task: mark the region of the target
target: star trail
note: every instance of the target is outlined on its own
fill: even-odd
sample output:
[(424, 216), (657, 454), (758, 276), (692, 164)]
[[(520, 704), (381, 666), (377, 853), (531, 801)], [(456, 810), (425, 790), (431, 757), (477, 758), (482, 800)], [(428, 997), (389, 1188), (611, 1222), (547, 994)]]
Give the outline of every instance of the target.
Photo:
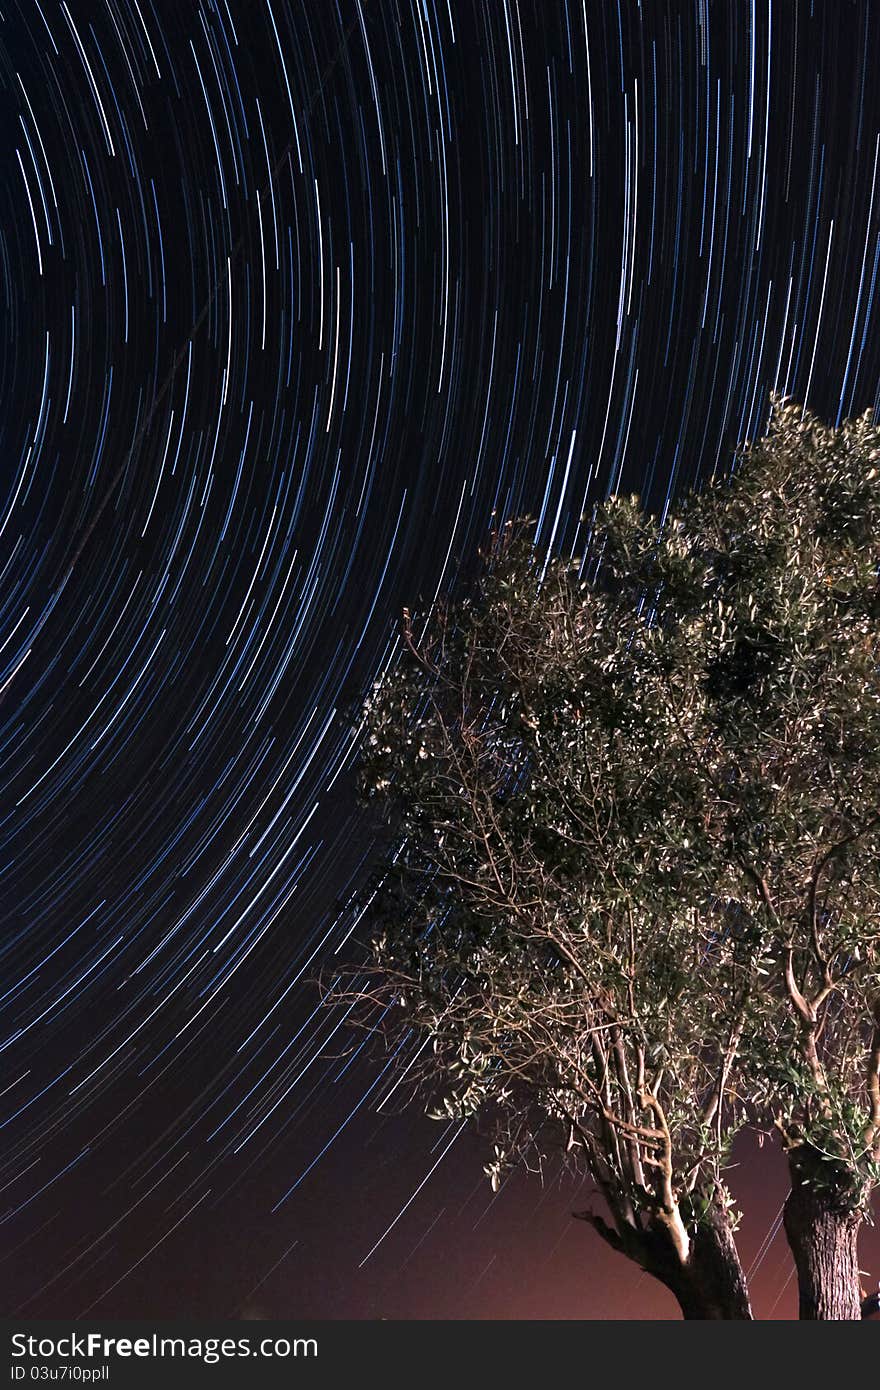
[[(0, 11), (0, 292), (2, 296), (0, 538), (1, 1220), (7, 1305), (36, 1316), (234, 1314), (255, 1306), (319, 1316), (626, 1316), (632, 1281), (569, 1222), (566, 1188), (516, 1180), (494, 1198), (480, 1175), (478, 1137), (394, 1111), (395, 1069), (348, 1035), (346, 1014), (320, 1008), (314, 976), (331, 973), (356, 936), (375, 833), (353, 794), (361, 696), (398, 654), (397, 615), (451, 588), (494, 522), (531, 512), (542, 552), (578, 553), (586, 508), (614, 490), (640, 491), (662, 515), (677, 490), (728, 466), (734, 445), (761, 432), (773, 388), (836, 420), (880, 403), (879, 7), (859, 0), (689, 0), (6, 0)], [(750, 1252), (764, 1269), (756, 1302), (790, 1301), (772, 1172)], [(526, 1258), (543, 1272), (523, 1302), (519, 1269)]]

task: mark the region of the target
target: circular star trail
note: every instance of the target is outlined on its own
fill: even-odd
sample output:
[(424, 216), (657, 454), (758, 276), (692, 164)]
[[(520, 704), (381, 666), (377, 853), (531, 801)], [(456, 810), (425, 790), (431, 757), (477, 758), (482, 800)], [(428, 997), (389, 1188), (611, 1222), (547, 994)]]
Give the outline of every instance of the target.
[[(374, 839), (352, 792), (360, 697), (397, 653), (395, 614), (449, 590), (494, 521), (531, 512), (545, 550), (577, 551), (585, 509), (612, 490), (640, 491), (661, 513), (677, 490), (728, 465), (735, 444), (761, 431), (773, 388), (835, 419), (880, 404), (877, 274), (880, 257), (880, 11), (866, 2), (534, 0), (10, 0), (0, 16), (0, 76), (5, 137), (0, 162), (0, 430), (0, 873), (2, 877), (2, 1221), (9, 1305), (37, 1315), (233, 1312), (274, 1287), (276, 1312), (460, 1314), (456, 1285), (488, 1309), (498, 1250), (524, 1251), (503, 1205), (472, 1199), (468, 1254), (415, 1298), (400, 1291), (423, 1254), (450, 1255), (460, 1199), (443, 1176), (471, 1140), (420, 1121), (382, 1121), (394, 1071), (351, 1049), (344, 1018), (319, 1008), (312, 977), (345, 954)], [(559, 1221), (537, 1255), (551, 1262)], [(462, 1166), (465, 1197), (479, 1167)]]

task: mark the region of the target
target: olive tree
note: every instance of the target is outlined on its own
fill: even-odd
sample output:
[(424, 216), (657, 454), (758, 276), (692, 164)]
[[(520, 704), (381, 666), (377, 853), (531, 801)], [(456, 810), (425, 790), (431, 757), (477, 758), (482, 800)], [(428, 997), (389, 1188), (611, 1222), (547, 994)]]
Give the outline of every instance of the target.
[(743, 1109), (733, 1088), (732, 1065), (749, 1012), (756, 966), (749, 936), (724, 928), (724, 909), (694, 911), (700, 885), (688, 882), (681, 851), (700, 832), (696, 784), (674, 745), (662, 688), (643, 674), (655, 634), (630, 601), (579, 580), (570, 565), (555, 562), (542, 571), (526, 536), (510, 527), (489, 560), (475, 595), (416, 637), (406, 628), (408, 656), (373, 695), (363, 783), (385, 803), (400, 843), (371, 911), (377, 974), (369, 993), (392, 1007), (385, 1019), (431, 1041), (421, 1055), (426, 1079), (440, 1083), (440, 1115), (493, 1114), (497, 1129), (493, 1181), (510, 1162), (556, 1152), (587, 1169), (605, 1208), (582, 1213), (606, 1241), (670, 1287), (688, 1317), (750, 1317), (748, 1298), (733, 1239), (734, 1217), (721, 1172)]
[(403, 656), (372, 693), (367, 708), (362, 788), (380, 803), (396, 844), (371, 907), (371, 978), (353, 991), (385, 1005), (384, 1026), (421, 1039), (405, 1066), (438, 1096), (439, 1114), (492, 1116), (497, 1127), (492, 1181), (512, 1162), (557, 1152), (592, 1177), (602, 1209), (581, 1213), (607, 1242), (671, 1288), (686, 1317), (751, 1317), (724, 1173), (732, 1138), (747, 1122), (779, 1133), (793, 1176), (784, 1222), (798, 1270), (802, 1317), (858, 1317), (857, 1236), (880, 1173), (880, 986), (878, 944), (880, 730), (876, 532), (880, 511), (880, 435), (867, 417), (832, 431), (790, 403), (775, 402), (767, 437), (741, 453), (732, 472), (686, 497), (660, 524), (633, 499), (611, 499), (593, 515), (586, 555), (575, 560), (539, 554), (527, 525), (508, 525), (492, 541), (469, 593), (403, 628)]
[(659, 542), (653, 525), (636, 516), (614, 563), (657, 596), (654, 622), (692, 642), (696, 665), (676, 671), (670, 689), (695, 681), (703, 689), (704, 713), (696, 739), (689, 730), (683, 743), (699, 766), (707, 829), (706, 874), (749, 922), (763, 953), (758, 1024), (742, 1054), (742, 1085), (758, 1120), (775, 1126), (787, 1151), (792, 1183), (783, 1218), (798, 1272), (802, 1318), (859, 1317), (857, 1239), (880, 1175), (880, 732), (878, 533), (880, 518), (880, 434), (868, 414), (833, 430), (793, 404), (776, 401), (768, 435), (746, 451), (732, 479), (717, 482), (687, 502)]

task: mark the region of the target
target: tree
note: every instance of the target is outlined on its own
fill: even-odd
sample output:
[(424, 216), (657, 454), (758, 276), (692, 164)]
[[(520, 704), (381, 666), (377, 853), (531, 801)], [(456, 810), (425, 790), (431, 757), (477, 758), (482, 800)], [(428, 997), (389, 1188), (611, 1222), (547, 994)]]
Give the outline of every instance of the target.
[(728, 890), (763, 938), (765, 978), (760, 1001), (760, 1025), (743, 1056), (743, 1083), (760, 1119), (771, 1118), (788, 1153), (792, 1185), (785, 1209), (785, 1228), (798, 1273), (802, 1318), (859, 1318), (857, 1239), (880, 1175), (880, 946), (878, 836), (880, 829), (880, 683), (878, 679), (878, 522), (880, 518), (880, 436), (869, 413), (834, 430), (792, 404), (775, 401), (770, 433), (746, 454), (732, 483), (713, 486), (684, 510), (678, 543), (671, 532), (665, 550), (684, 554), (680, 588), (670, 587), (668, 601), (684, 613), (691, 593), (707, 696), (708, 724), (693, 750), (700, 758), (712, 836), (722, 853)]
[(510, 1163), (560, 1152), (592, 1177), (606, 1210), (581, 1213), (606, 1241), (670, 1287), (686, 1317), (751, 1317), (723, 1172), (733, 1136), (747, 1123), (775, 1130), (787, 1149), (792, 1178), (784, 1225), (797, 1265), (802, 1317), (859, 1317), (856, 1240), (880, 1174), (880, 975), (878, 969), (880, 702), (877, 674), (878, 595), (875, 544), (880, 507), (880, 434), (866, 417), (831, 431), (799, 408), (776, 401), (767, 438), (740, 454), (733, 473), (688, 496), (661, 524), (632, 499), (612, 499), (594, 514), (586, 555), (575, 561), (538, 555), (527, 526), (509, 525), (494, 539), (470, 594), (403, 629), (405, 657), (375, 689), (367, 706), (362, 788), (381, 804), (397, 845), (372, 904), (372, 980), (353, 991), (384, 1006), (384, 1027), (418, 1038), (407, 1074), (439, 1092), (442, 1115), (491, 1114), (497, 1127), (493, 1182)]

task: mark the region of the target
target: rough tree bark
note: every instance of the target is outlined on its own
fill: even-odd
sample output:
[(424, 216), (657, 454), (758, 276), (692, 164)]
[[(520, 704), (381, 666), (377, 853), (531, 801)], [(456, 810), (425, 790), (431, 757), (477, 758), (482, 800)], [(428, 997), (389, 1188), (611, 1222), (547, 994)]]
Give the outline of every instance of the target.
[(685, 1320), (751, 1320), (753, 1316), (746, 1281), (734, 1240), (729, 1214), (718, 1192), (712, 1197), (691, 1238), (688, 1258), (683, 1263), (667, 1228), (660, 1222), (638, 1231), (630, 1227), (614, 1229), (592, 1211), (575, 1214), (590, 1223), (610, 1246), (631, 1259), (670, 1290), (678, 1302)]
[(740, 1262), (727, 1212), (714, 1203), (692, 1238), (692, 1247), (687, 1265), (675, 1272), (668, 1285), (678, 1301), (685, 1319), (730, 1319), (751, 1320), (752, 1314), (745, 1276)]
[(857, 1320), (861, 1318), (861, 1297), (857, 1247), (859, 1231), (864, 1218), (863, 1193), (855, 1188), (852, 1178), (842, 1166), (826, 1160), (808, 1145), (800, 1145), (789, 1153), (791, 1189), (784, 1208), (784, 1227), (797, 1271), (799, 1295), (799, 1317), (803, 1320)]

